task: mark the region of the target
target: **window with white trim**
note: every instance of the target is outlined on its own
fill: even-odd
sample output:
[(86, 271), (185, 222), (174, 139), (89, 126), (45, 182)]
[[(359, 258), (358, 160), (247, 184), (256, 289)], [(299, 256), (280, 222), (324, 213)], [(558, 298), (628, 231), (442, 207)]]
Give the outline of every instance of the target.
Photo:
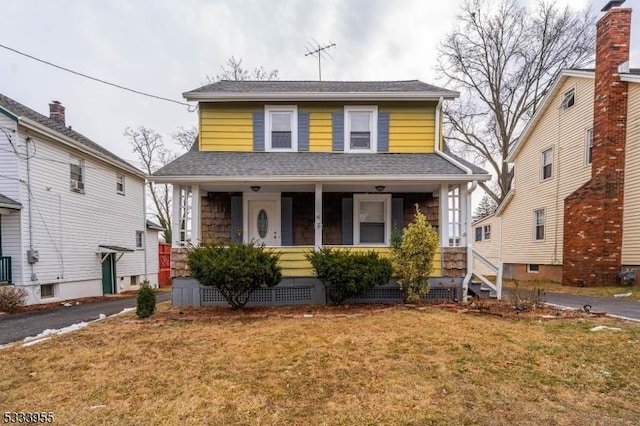
[(122, 174), (116, 174), (116, 192), (121, 195), (124, 195), (125, 191), (125, 176)]
[(527, 273), (538, 273), (539, 271), (539, 264), (527, 264)]
[(590, 165), (592, 162), (593, 139), (593, 128), (586, 130), (585, 139), (585, 165)]
[(144, 240), (143, 231), (136, 231), (136, 248), (138, 249), (142, 249)]
[(462, 245), (461, 231), (462, 229), (462, 216), (460, 188), (457, 184), (449, 186), (447, 201), (448, 199), (448, 203), (449, 235), (449, 246), (457, 247)]
[(377, 106), (345, 106), (345, 112), (344, 121), (345, 125), (344, 134), (344, 152), (351, 152), (356, 153), (361, 152), (365, 153), (377, 151), (377, 117), (378, 111)]
[(562, 109), (567, 109), (571, 107), (575, 104), (575, 88), (573, 88), (563, 94), (563, 97), (561, 105)]
[(51, 298), (55, 297), (55, 289), (54, 284), (43, 284), (41, 285), (40, 286), (40, 298), (42, 299), (47, 298)]
[(265, 106), (265, 151), (297, 151), (298, 147), (297, 114), (297, 106)]
[(480, 225), (482, 226), (477, 226), (475, 229), (475, 241), (478, 242), (484, 241), (486, 240), (490, 240), (491, 232), (491, 225)]
[(534, 239), (539, 241), (545, 239), (545, 209), (534, 210)]
[(354, 244), (359, 245), (389, 245), (391, 230), (391, 194), (354, 194)]
[(77, 157), (72, 156), (70, 159), (70, 190), (77, 192), (84, 192), (85, 174), (84, 160)]
[(553, 168), (553, 148), (550, 148), (542, 152), (541, 157), (541, 179), (544, 180), (552, 178)]

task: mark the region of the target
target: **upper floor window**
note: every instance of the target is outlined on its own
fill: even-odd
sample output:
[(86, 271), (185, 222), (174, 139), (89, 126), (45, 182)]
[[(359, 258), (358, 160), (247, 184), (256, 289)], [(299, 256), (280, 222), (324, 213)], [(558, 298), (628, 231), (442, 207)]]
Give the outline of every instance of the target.
[(534, 210), (534, 234), (535, 240), (545, 240), (545, 209)]
[(120, 174), (116, 174), (116, 192), (119, 194), (124, 195), (125, 189), (125, 179), (124, 175)]
[(568, 91), (564, 93), (561, 105), (563, 109), (566, 109), (572, 107), (575, 103), (575, 88), (574, 90), (573, 88)]
[(588, 165), (592, 163), (593, 138), (593, 128), (586, 130), (585, 139), (585, 165)]
[(297, 106), (265, 106), (265, 151), (297, 151), (298, 147), (297, 132)]
[(84, 162), (82, 159), (75, 157), (70, 157), (70, 187), (72, 191), (80, 192), (84, 191), (85, 176), (84, 175)]
[(542, 152), (541, 165), (541, 177), (543, 181), (552, 177), (553, 157), (553, 150), (554, 149), (550, 148)]
[(378, 113), (377, 106), (345, 106), (345, 131), (344, 152), (377, 152), (377, 115)]
[(140, 249), (143, 248), (144, 248), (144, 236), (143, 231), (136, 231), (135, 238), (136, 236), (136, 248)]

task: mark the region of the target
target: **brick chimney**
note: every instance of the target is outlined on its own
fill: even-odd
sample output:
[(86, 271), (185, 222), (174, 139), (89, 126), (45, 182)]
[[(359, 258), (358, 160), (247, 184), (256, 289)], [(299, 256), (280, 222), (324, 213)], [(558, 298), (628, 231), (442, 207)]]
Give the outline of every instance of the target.
[(51, 119), (65, 126), (65, 108), (59, 101), (55, 100), (49, 104), (50, 114), (50, 119)]
[(627, 8), (611, 7), (612, 1), (605, 7), (606, 13), (597, 23), (596, 57), (594, 101), (594, 124), (591, 179), (565, 199), (564, 207), (563, 284), (585, 286), (617, 285), (618, 281), (617, 274), (622, 268), (621, 261), (623, 222), (624, 179), (627, 111), (628, 83), (620, 81), (618, 66), (629, 61), (629, 48), (632, 10)]

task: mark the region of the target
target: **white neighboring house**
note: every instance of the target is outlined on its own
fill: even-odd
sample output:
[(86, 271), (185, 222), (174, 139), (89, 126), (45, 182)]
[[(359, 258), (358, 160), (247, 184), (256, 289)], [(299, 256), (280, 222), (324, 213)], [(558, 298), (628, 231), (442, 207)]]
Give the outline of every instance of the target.
[(14, 284), (28, 289), (28, 305), (91, 296), (97, 296), (138, 289), (141, 282), (147, 279), (156, 287), (158, 272), (158, 226), (145, 220), (145, 177), (144, 173), (69, 127), (65, 126), (65, 108), (57, 100), (50, 104), (50, 117), (44, 116), (11, 99), (0, 94), (0, 284)]

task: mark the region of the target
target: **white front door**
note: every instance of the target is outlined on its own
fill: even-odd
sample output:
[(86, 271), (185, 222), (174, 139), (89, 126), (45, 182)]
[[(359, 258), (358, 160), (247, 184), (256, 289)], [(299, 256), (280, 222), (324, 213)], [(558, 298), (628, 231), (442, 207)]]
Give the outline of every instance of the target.
[(250, 199), (247, 201), (248, 209), (247, 226), (248, 236), (247, 241), (251, 241), (268, 246), (281, 246), (281, 237), (280, 233), (281, 229), (279, 209), (279, 193), (278, 196), (268, 197), (261, 197), (257, 199)]

